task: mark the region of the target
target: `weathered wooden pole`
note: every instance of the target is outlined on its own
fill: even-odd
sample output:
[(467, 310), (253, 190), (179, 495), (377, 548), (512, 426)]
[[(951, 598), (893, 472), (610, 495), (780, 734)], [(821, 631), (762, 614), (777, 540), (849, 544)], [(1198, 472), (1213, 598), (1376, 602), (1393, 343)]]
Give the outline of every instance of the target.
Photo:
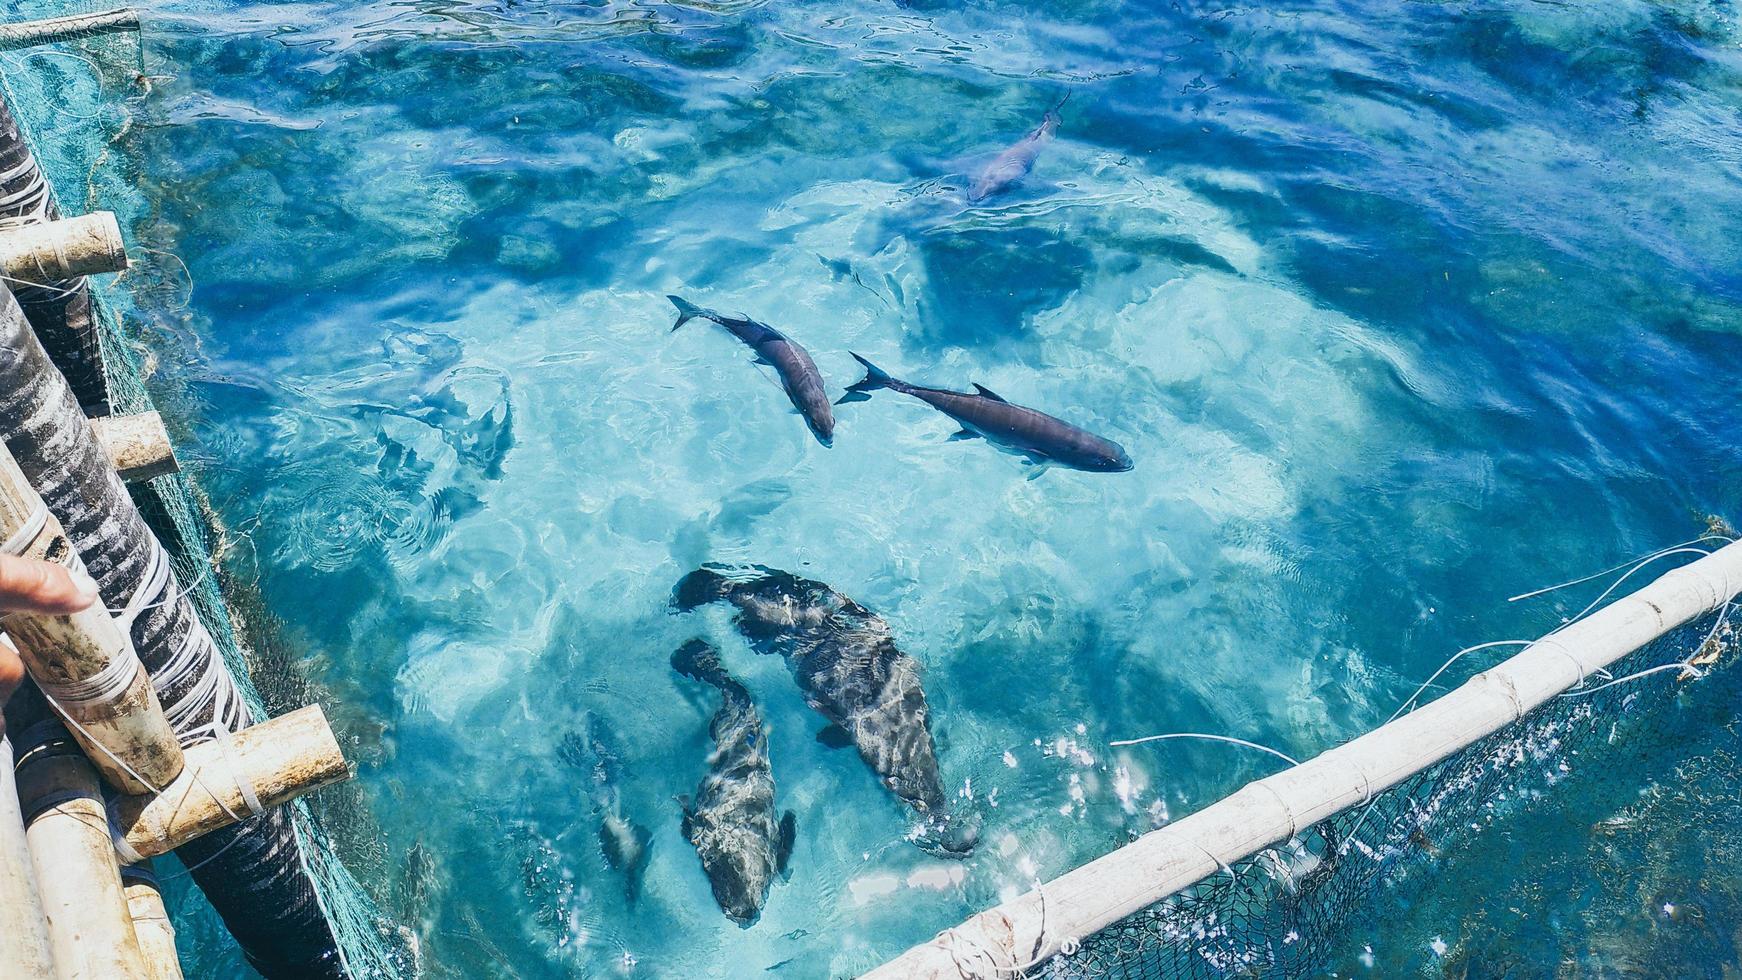
[[(53, 366), (10, 292), (0, 287), (0, 437), (61, 523), (110, 607), (138, 610), (128, 629), (139, 657), (146, 665), (169, 720), (186, 746), (212, 739), (218, 728), (236, 732), (255, 721), (210, 633), (168, 571), (166, 555), (86, 423), (85, 415), (61, 374)], [(178, 853), (253, 965), (269, 977), (339, 978), (345, 976), (334, 925), (325, 912), (291, 809), (282, 807), (188, 843)], [(0, 165), (4, 165), (4, 127), (0, 125)]]
[(139, 864), (127, 865), (120, 870), (129, 913), (151, 980), (184, 980), (175, 943), (175, 932), (168, 915), (154, 870), (149, 861)]
[[(182, 749), (160, 706), (150, 678), (125, 633), (99, 601), (82, 612), (65, 615), (13, 613), (5, 624), (34, 682), (63, 718), (106, 781), (126, 793), (146, 793), (168, 784), (183, 770)], [(0, 448), (0, 552), (51, 561), (83, 576), (83, 566), (59, 524), (18, 467), (10, 452)]]
[(0, 228), (0, 271), (10, 279), (28, 284), (41, 285), (93, 274), (119, 272), (129, 265), (117, 219), (112, 212), (102, 211), (68, 219)]
[(44, 912), (37, 886), (14, 775), (15, 762), (11, 742), (0, 733), (0, 980), (37, 980), (54, 975), (54, 964), (48, 937)]
[(150, 411), (129, 415), (113, 415), (91, 419), (88, 426), (125, 483), (140, 482), (179, 471), (179, 463), (174, 454), (173, 445), (159, 413)]
[(24, 748), (17, 767), (17, 785), (27, 827), (26, 834), (40, 893), (59, 980), (150, 980), (127, 907), (115, 852), (109, 836), (102, 792), (95, 770), (71, 738), (56, 734)]
[[(12, 291), (41, 341), (67, 380), (84, 410), (92, 416), (109, 414), (110, 392), (102, 358), (100, 324), (95, 316), (87, 280), (79, 277), (34, 285), (19, 285)], [(37, 224), (61, 218), (59, 208), (34, 155), (10, 109), (0, 99), (0, 225), (15, 227)]]
[(184, 773), (160, 792), (149, 796), (123, 796), (112, 800), (109, 817), (117, 850), (125, 861), (135, 861), (164, 854), (202, 836), (282, 804), (322, 786), (349, 779), (350, 771), (321, 708), (311, 705), (187, 750)]
[(0, 50), (12, 50), (46, 44), (70, 41), (107, 34), (140, 31), (140, 20), (138, 12), (132, 9), (118, 9), (108, 11), (10, 23), (0, 25)]

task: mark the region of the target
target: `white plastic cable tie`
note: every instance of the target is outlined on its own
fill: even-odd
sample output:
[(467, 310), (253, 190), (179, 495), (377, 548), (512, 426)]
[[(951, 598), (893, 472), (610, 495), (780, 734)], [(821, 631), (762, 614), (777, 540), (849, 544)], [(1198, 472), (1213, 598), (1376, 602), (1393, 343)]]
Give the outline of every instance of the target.
[(130, 643), (123, 637), (122, 645), (102, 669), (86, 678), (69, 681), (53, 681), (43, 678), (36, 678), (38, 688), (62, 704), (78, 706), (109, 704), (119, 699), (131, 685), (142, 666)]
[[(111, 760), (138, 783), (152, 793), (159, 793), (162, 789), (142, 776), (125, 761), (118, 756), (81, 725), (67, 711), (47, 690), (41, 690), (44, 699), (54, 711), (64, 722), (78, 733), (84, 736), (84, 741), (97, 749)], [(39, 682), (38, 687), (43, 688)]]
[(250, 816), (258, 816), (264, 811), (254, 787), (240, 763), (240, 759), (235, 750), (232, 734), (227, 726), (219, 724), (215, 730), (215, 736), (231, 769), (232, 776)]
[(50, 515), (46, 504), (39, 498), (35, 507), (20, 526), (0, 544), (0, 553), (13, 556), (21, 555), (26, 547), (33, 542), (47, 524)]
[(148, 859), (134, 848), (126, 838), (124, 831), (114, 822), (114, 810), (110, 810), (110, 818), (109, 827), (111, 841), (120, 864), (137, 865), (142, 863)]
[(167, 552), (160, 544), (153, 542), (151, 564), (122, 609), (110, 611), (125, 630), (129, 630), (142, 611), (150, 608), (173, 579), (172, 571)]

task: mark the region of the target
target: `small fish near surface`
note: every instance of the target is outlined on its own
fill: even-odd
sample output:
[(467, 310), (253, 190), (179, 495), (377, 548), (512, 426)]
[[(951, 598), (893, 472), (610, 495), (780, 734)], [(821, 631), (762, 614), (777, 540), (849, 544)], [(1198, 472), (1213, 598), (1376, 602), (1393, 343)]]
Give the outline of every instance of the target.
[(889, 790), (923, 816), (914, 841), (924, 849), (945, 856), (967, 855), (977, 842), (979, 830), (976, 815), (948, 812), (917, 661), (894, 645), (887, 622), (825, 584), (763, 566), (706, 565), (683, 577), (674, 591), (672, 606), (679, 612), (722, 600), (737, 608), (734, 624), (758, 653), (782, 655), (808, 704), (832, 723), (817, 739), (833, 747), (852, 745)]
[(650, 854), (651, 833), (624, 815), (620, 789), (624, 777), (622, 760), (614, 735), (597, 715), (588, 714), (580, 732), (567, 735), (559, 751), (564, 760), (581, 772), (584, 794), (599, 822), (598, 835), (601, 851), (608, 865), (625, 877), (625, 898), (632, 904), (636, 901)]
[(1036, 475), (1048, 464), (1094, 472), (1122, 472), (1132, 470), (1133, 462), (1120, 445), (1037, 410), (1013, 404), (977, 383), (973, 393), (958, 392), (908, 383), (888, 374), (855, 352), (852, 356), (868, 370), (865, 378), (849, 387), (839, 403), (868, 400), (870, 391), (889, 389), (919, 399), (963, 426), (950, 439), (982, 438), (1006, 450), (1026, 457), (1029, 463), (1037, 465)]
[(771, 326), (743, 317), (732, 317), (694, 305), (673, 294), (667, 298), (678, 308), (679, 316), (672, 330), (676, 330), (692, 319), (700, 318), (710, 320), (727, 330), (755, 352), (757, 362), (773, 367), (787, 395), (818, 441), (826, 447), (832, 445), (834, 422), (832, 407), (821, 376), (812, 358), (804, 348)]
[(725, 671), (716, 649), (701, 639), (692, 639), (672, 655), (671, 664), (677, 672), (716, 688), (723, 698), (709, 725), (715, 747), (709, 758), (709, 768), (692, 801), (683, 801), (683, 832), (694, 845), (721, 910), (732, 920), (747, 928), (758, 920), (774, 877), (785, 873), (795, 838), (795, 816), (792, 811), (777, 819), (774, 798), (775, 788), (763, 721), (748, 691)]
[(1059, 102), (1047, 110), (1040, 125), (1021, 140), (1003, 151), (976, 176), (968, 190), (968, 198), (971, 203), (978, 203), (1011, 188), (1029, 174), (1045, 145), (1051, 141), (1061, 122), (1059, 110), (1069, 98), (1068, 92)]

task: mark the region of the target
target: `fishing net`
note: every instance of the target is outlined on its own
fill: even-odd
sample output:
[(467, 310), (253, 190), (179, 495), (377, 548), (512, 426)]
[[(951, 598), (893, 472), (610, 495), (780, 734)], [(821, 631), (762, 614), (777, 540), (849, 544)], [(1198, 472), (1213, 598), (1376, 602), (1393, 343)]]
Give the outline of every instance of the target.
[[(151, 411), (162, 400), (170, 425), (193, 404), (160, 362), (187, 351), (186, 308), (191, 282), (168, 242), (156, 241), (146, 202), (140, 192), (139, 136), (155, 79), (148, 61), (149, 22), (143, 34), (96, 4), (57, 2), (6, 3), (2, 19), (11, 22), (77, 16), (64, 41), (29, 47), (17, 28), (0, 25), (0, 94), (19, 120), (64, 214), (114, 210), (126, 234), (134, 266), (120, 276), (91, 280), (91, 306), (102, 357), (102, 395), (115, 415)], [(176, 579), (210, 634), (254, 717), (267, 717), (312, 699), (287, 657), (251, 657), (255, 649), (272, 648), (269, 622), (252, 591), (217, 573), (227, 548), (226, 535), (197, 489), (198, 464), (183, 474), (167, 475), (129, 488), (143, 516), (171, 556)], [(414, 951), (339, 858), (370, 865), (379, 858), (367, 849), (375, 836), (354, 788), (324, 792), (287, 808), (301, 854), (267, 856), (296, 864), (314, 883), (317, 900), (337, 940), (345, 974), (359, 978), (410, 976), (415, 973)], [(185, 946), (221, 934), (183, 873), (165, 868), (165, 892)], [(232, 617), (234, 609), (251, 613), (240, 621)], [(261, 909), (262, 919), (269, 922), (275, 910)], [(279, 873), (298, 874), (295, 865)]]
[[(1517, 809), (1566, 781), (1626, 778), (1604, 764), (1605, 754), (1661, 735), (1665, 716), (1678, 711), (1678, 699), (1690, 686), (1724, 684), (1735, 679), (1723, 664), (1734, 633), (1722, 610), (1687, 625), (1622, 659), (1610, 669), (1613, 679), (1594, 678), (1583, 687), (1553, 699), (1523, 719), (1286, 843), (1244, 860), (1096, 934), (1066, 944), (1067, 951), (1030, 970), (1028, 977), (1095, 978), (1291, 977), (1318, 974), (1330, 952), (1346, 948), (1355, 930), (1370, 924), (1379, 892), (1400, 901), (1432, 879), (1434, 871)], [(1709, 663), (1716, 659), (1714, 670), (1695, 680), (1674, 664)]]

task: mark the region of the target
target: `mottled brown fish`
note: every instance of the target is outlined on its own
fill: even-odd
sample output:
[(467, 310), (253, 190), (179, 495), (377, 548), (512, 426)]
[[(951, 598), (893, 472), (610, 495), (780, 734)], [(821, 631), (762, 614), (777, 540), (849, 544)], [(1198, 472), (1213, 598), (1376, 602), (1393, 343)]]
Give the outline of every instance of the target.
[(718, 905), (729, 918), (746, 927), (758, 920), (774, 877), (785, 872), (795, 839), (795, 815), (790, 811), (777, 819), (774, 795), (775, 789), (764, 723), (747, 690), (724, 670), (716, 649), (701, 639), (692, 639), (670, 658), (674, 670), (719, 690), (722, 702), (709, 723), (715, 747), (708, 760), (709, 767), (692, 800), (684, 800), (682, 830), (696, 849)]
[(671, 604), (679, 612), (722, 600), (736, 607), (735, 625), (758, 653), (782, 655), (808, 704), (832, 723), (818, 740), (833, 746), (852, 745), (885, 786), (924, 817), (913, 839), (923, 848), (948, 857), (970, 853), (978, 838), (978, 824), (974, 814), (950, 814), (941, 780), (918, 663), (894, 645), (887, 622), (823, 583), (767, 567), (707, 565), (685, 576), (676, 587)]

